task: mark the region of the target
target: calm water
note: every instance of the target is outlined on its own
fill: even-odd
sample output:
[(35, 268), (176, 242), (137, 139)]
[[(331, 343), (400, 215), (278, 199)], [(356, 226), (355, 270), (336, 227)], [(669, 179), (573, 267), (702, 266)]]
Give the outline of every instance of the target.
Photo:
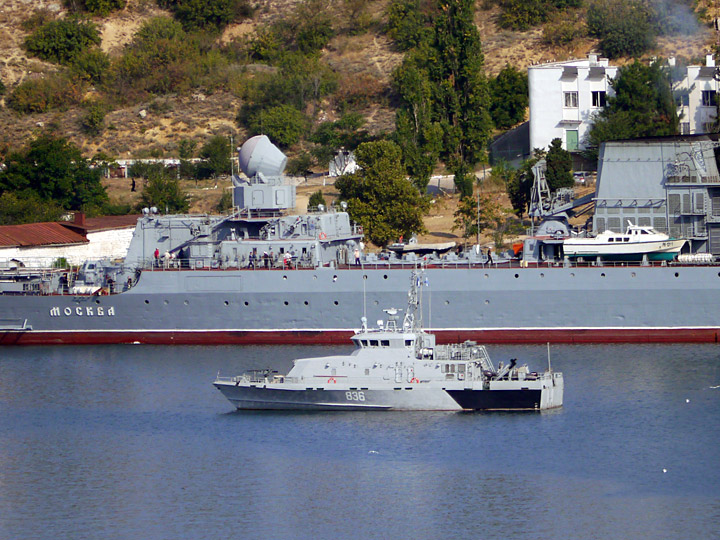
[[(399, 538), (598, 538), (717, 538), (720, 519), (720, 387), (720, 352), (717, 346), (554, 346), (553, 367), (565, 373), (565, 408), (547, 413), (237, 413), (210, 383), (219, 369), (227, 376), (255, 366), (288, 370), (293, 356), (326, 355), (348, 348), (114, 346), (110, 347), (0, 348), (0, 539), (52, 539)], [(489, 347), (495, 361), (515, 355), (537, 368), (545, 363), (545, 347)]]

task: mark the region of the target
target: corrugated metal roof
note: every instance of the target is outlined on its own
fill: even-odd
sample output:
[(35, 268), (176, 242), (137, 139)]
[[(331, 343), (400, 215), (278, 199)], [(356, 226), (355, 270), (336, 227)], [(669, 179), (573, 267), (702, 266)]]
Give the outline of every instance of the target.
[(45, 223), (40, 223), (17, 225), (0, 226), (0, 246), (9, 247), (23, 247), (58, 244), (60, 245), (71, 244), (79, 244), (89, 242), (84, 236), (71, 230), (59, 223), (55, 222), (49, 222)]
[(134, 215), (112, 216), (105, 216), (85, 219), (85, 226), (88, 232), (93, 232), (97, 231), (127, 228), (136, 226), (138, 220), (141, 216), (139, 213)]

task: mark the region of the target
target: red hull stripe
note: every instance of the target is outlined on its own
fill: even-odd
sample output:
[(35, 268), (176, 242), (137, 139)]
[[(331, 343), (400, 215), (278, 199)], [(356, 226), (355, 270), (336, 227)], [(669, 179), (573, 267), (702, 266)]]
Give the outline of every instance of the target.
[[(346, 345), (353, 332), (340, 330), (316, 331), (261, 331), (206, 330), (202, 331), (151, 331), (84, 332), (0, 331), (0, 345), (75, 345), (130, 344), (134, 343), (164, 345), (273, 345), (296, 344), (319, 345), (341, 344)], [(483, 343), (511, 344), (568, 343), (713, 343), (719, 342), (720, 328), (614, 328), (610, 329), (498, 329), (476, 330), (433, 330), (438, 343), (457, 343), (466, 340), (473, 340)]]

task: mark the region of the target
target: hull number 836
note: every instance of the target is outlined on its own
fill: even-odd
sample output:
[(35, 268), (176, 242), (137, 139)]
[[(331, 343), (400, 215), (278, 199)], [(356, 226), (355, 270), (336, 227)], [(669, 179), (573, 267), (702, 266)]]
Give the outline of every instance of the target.
[(349, 401), (359, 401), (364, 402), (365, 400), (364, 392), (360, 391), (361, 392), (355, 391), (348, 391), (344, 394), (346, 394), (346, 399)]

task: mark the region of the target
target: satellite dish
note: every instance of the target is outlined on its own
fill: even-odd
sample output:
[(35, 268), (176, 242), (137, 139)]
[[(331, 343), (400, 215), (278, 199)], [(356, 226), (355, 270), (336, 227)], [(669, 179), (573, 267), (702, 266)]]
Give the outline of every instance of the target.
[(266, 135), (258, 135), (247, 140), (240, 149), (239, 154), (239, 164), (241, 169), (247, 176), (252, 177), (259, 173), (268, 177), (276, 177), (282, 175), (287, 162), (287, 157), (270, 140)]

